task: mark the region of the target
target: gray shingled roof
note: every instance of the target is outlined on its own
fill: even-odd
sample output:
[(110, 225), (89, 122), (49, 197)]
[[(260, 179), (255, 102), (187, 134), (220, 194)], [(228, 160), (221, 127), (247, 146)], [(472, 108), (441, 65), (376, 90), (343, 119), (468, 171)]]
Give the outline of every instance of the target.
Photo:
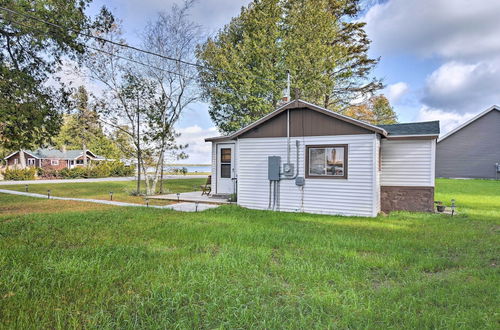
[[(39, 149), (35, 150), (26, 150), (26, 152), (35, 156), (39, 158), (47, 158), (68, 159), (74, 159), (82, 155), (83, 154), (83, 150), (68, 150), (65, 152), (55, 149)], [(104, 157), (96, 155), (96, 158), (101, 159), (105, 159)]]
[(407, 123), (384, 125), (376, 125), (382, 128), (388, 132), (389, 136), (404, 135), (439, 135), (440, 132), (439, 121), (430, 121), (428, 122), (423, 122)]

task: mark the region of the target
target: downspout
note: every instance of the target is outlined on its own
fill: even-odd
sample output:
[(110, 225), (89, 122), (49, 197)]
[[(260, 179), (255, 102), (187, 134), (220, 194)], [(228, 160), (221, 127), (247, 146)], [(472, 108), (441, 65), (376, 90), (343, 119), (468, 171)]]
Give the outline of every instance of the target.
[(287, 163), (290, 163), (290, 111), (288, 108), (287, 113)]

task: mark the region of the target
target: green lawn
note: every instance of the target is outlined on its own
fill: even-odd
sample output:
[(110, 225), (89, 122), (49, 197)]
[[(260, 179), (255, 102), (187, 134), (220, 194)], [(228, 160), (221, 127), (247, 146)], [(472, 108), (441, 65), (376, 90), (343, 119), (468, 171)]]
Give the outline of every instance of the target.
[(0, 194), (0, 211), (21, 203), (28, 210), (38, 211), (42, 201), (59, 207), (57, 213), (36, 213), (25, 215), (7, 211), (0, 215), (0, 327), (9, 328), (255, 328), (471, 328), (498, 328), (500, 320), (500, 276), (498, 267), (500, 251), (500, 182), (473, 180), (437, 180), (436, 198), (448, 203), (451, 198), (456, 198), (460, 215), (453, 218), (445, 215), (394, 213), (387, 217), (363, 218), (253, 211), (233, 206), (227, 206), (199, 213), (181, 213), (173, 211), (139, 208), (104, 207), (80, 211), (60, 201), (41, 200)]
[[(51, 195), (55, 196), (64, 197), (87, 198), (109, 200), (110, 196), (109, 192), (113, 192), (113, 200), (123, 202), (144, 203), (144, 197), (140, 196), (132, 196), (131, 193), (136, 190), (136, 181), (125, 181), (115, 182), (112, 181), (108, 182), (93, 182), (71, 183), (63, 183), (33, 184), (28, 186), (29, 192), (43, 194), (47, 194), (47, 190), (51, 189)], [(171, 193), (184, 192), (200, 190), (200, 185), (205, 183), (207, 179), (203, 177), (191, 179), (176, 179), (164, 180), (164, 193)], [(19, 185), (0, 185), (0, 189), (5, 189), (21, 191), (25, 191), (25, 184)], [(151, 204), (168, 204), (168, 201), (157, 201), (151, 200)], [(142, 181), (142, 189), (145, 190), (145, 185)]]

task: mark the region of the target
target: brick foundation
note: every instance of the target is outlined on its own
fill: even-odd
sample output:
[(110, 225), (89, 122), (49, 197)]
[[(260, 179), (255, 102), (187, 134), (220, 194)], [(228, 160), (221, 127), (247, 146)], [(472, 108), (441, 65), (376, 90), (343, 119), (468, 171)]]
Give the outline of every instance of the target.
[(434, 187), (397, 186), (381, 186), (381, 210), (387, 213), (391, 211), (396, 211), (400, 210), (404, 211), (433, 212), (434, 208)]

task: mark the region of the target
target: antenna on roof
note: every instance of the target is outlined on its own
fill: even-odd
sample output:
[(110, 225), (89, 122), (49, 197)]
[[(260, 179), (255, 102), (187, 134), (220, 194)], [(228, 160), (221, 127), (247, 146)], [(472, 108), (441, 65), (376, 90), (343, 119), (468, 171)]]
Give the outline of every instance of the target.
[(289, 102), (290, 100), (290, 92), (291, 78), (289, 70), (287, 70), (287, 86), (285, 90), (284, 91), (283, 99), (281, 99), (285, 102)]

